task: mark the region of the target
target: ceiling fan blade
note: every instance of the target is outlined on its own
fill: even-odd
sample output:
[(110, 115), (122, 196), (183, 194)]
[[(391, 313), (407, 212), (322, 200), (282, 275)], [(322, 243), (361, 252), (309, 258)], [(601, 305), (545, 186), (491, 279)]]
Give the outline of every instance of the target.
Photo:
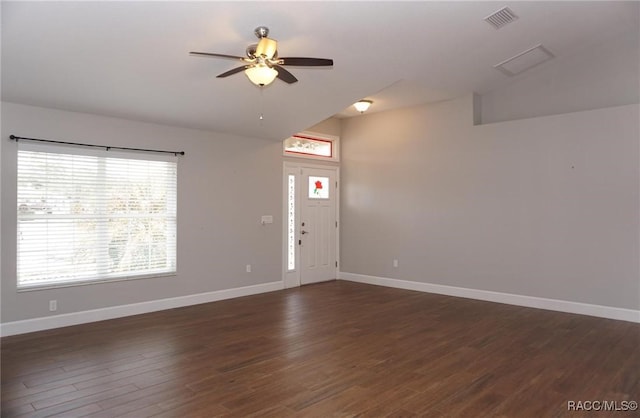
[(226, 72), (218, 75), (217, 78), (222, 78), (235, 74), (244, 70), (249, 67), (248, 65), (246, 66), (237, 67)]
[(333, 66), (333, 60), (331, 59), (318, 58), (300, 57), (286, 57), (284, 58), (279, 58), (280, 65), (305, 66)]
[(244, 60), (245, 58), (243, 57), (230, 55), (213, 53), (199, 52), (195, 52), (193, 51), (188, 53), (191, 55), (200, 56), (205, 56), (222, 58), (235, 59), (240, 60)]
[(277, 41), (265, 37), (260, 39), (259, 43), (257, 45), (255, 53), (256, 56), (265, 56), (269, 59), (272, 59), (276, 53), (277, 49)]
[(273, 68), (277, 70), (278, 72), (277, 78), (289, 84), (290, 84), (294, 83), (298, 81), (296, 77), (291, 73), (289, 71), (278, 65), (273, 65)]

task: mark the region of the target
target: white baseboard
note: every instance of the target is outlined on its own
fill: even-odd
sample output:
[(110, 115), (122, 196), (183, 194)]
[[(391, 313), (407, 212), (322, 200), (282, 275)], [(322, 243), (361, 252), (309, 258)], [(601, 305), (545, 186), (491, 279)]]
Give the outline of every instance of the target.
[(338, 279), (375, 285), (446, 295), (527, 307), (585, 315), (640, 323), (640, 310), (636, 310), (582, 303), (563, 300), (550, 299), (505, 293), (435, 284), (402, 280), (373, 276), (343, 272), (338, 272)]
[(0, 324), (0, 336), (8, 336), (56, 328), (105, 320), (175, 308), (211, 302), (274, 291), (283, 289), (285, 284), (281, 281), (255, 285), (190, 295), (131, 304), (91, 310), (58, 315), (10, 322)]

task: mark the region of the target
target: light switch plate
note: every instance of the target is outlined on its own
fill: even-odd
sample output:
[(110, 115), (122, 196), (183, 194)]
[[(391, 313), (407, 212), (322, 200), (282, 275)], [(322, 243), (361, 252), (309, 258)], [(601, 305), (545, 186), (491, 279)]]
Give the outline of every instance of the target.
[(268, 224), (272, 224), (273, 222), (273, 216), (269, 215), (263, 215), (261, 219), (261, 224), (263, 225)]

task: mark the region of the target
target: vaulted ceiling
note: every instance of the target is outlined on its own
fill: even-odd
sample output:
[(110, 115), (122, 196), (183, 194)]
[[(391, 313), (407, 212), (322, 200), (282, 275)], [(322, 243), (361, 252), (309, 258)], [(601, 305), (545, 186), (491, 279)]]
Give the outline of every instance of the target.
[[(2, 2), (2, 99), (6, 101), (279, 140), (336, 114), (346, 117), (356, 114), (347, 108), (361, 97), (375, 100), (371, 112), (449, 99), (473, 92), (484, 93), (513, 81), (492, 66), (540, 43), (558, 58), (627, 30), (637, 30), (638, 2), (377, 2)], [(252, 30), (260, 25), (268, 26), (282, 56), (309, 56), (335, 59), (333, 69), (288, 67), (300, 82), (289, 85), (279, 80), (262, 89), (252, 85), (242, 73), (221, 80), (214, 76), (238, 65), (229, 60), (188, 56), (189, 51), (204, 51), (243, 56), (246, 46), (256, 41)], [(520, 18), (498, 31), (482, 19), (506, 5)], [(552, 59), (542, 65), (555, 65)]]

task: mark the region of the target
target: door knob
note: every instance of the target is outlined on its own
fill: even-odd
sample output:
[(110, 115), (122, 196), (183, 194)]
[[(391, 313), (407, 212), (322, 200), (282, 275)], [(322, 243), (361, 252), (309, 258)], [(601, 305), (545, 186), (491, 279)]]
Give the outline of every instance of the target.
[(309, 233), (307, 231), (303, 230), (302, 229), (301, 234), (304, 234), (302, 235)]

